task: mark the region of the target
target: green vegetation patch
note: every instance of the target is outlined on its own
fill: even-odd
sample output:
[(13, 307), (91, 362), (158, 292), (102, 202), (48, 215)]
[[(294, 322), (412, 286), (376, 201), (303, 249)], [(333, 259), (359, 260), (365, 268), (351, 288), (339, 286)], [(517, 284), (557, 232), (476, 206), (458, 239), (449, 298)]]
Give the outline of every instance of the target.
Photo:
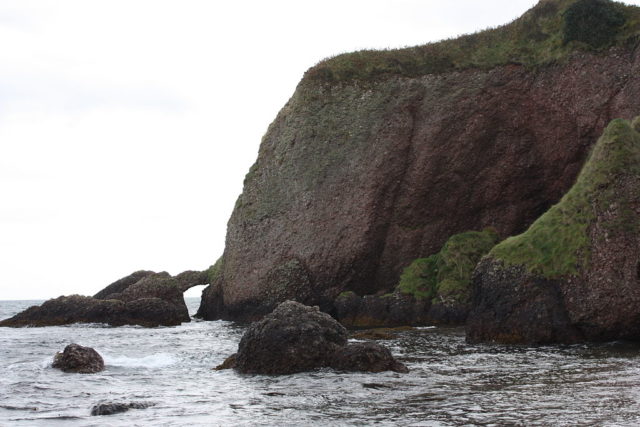
[(208, 278), (209, 284), (213, 284), (220, 279), (221, 279), (223, 264), (223, 257), (221, 256), (213, 265), (209, 267), (208, 272)]
[(340, 55), (324, 60), (306, 72), (304, 82), (342, 82), (355, 81), (366, 82), (378, 80), (388, 76), (414, 77), (468, 69), (488, 69), (512, 63), (535, 67), (560, 61), (577, 49), (599, 49), (615, 44), (622, 45), (631, 39), (637, 39), (640, 35), (640, 8), (606, 0), (543, 0), (515, 21), (503, 26), (456, 38), (414, 47), (386, 50), (364, 50)]
[(482, 256), (488, 253), (498, 240), (498, 234), (492, 229), (486, 229), (482, 232), (474, 231), (465, 232), (451, 236), (439, 252), (428, 257), (414, 260), (402, 273), (397, 289), (402, 293), (412, 295), (417, 298), (434, 298), (440, 302), (464, 302), (468, 300), (470, 292), (471, 275), (476, 265)]
[(608, 46), (614, 43), (616, 37), (626, 20), (624, 9), (622, 4), (604, 0), (578, 0), (573, 4), (564, 12), (563, 17), (565, 22), (563, 34), (565, 43), (573, 41), (577, 41), (585, 43), (595, 48), (599, 48)]
[(572, 188), (559, 202), (532, 224), (525, 233), (507, 239), (493, 248), (490, 253), (491, 258), (502, 260), (507, 265), (523, 265), (531, 272), (551, 279), (574, 274), (588, 265), (590, 254), (589, 226), (595, 221), (597, 212), (603, 212), (613, 205), (620, 206), (618, 218), (613, 218), (601, 224), (611, 233), (622, 232), (637, 232), (640, 228), (640, 219), (633, 213), (627, 214), (629, 201), (633, 194), (621, 194), (616, 189), (616, 183), (622, 182), (627, 174), (636, 175), (640, 173), (640, 136), (628, 121), (617, 119), (610, 123), (594, 147), (589, 158)]

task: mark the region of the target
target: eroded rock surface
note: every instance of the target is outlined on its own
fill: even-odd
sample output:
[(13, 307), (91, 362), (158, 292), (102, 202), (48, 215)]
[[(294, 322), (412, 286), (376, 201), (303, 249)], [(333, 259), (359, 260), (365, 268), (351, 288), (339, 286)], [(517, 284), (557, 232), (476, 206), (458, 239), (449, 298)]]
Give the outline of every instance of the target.
[[(243, 190), (229, 222), (220, 276), (212, 291), (204, 293), (200, 314), (206, 319), (226, 318), (231, 319), (254, 318), (271, 311), (285, 297), (330, 310), (333, 300), (345, 290), (364, 295), (393, 291), (402, 270), (414, 260), (434, 253), (455, 233), (494, 227), (502, 238), (522, 232), (570, 189), (593, 144), (608, 122), (615, 117), (631, 118), (640, 112), (640, 50), (633, 40), (595, 53), (570, 45), (564, 49), (562, 59), (529, 68), (521, 63), (518, 54), (510, 58), (506, 49), (502, 64), (474, 65), (472, 60), (490, 47), (474, 40), (494, 37), (485, 33), (449, 42), (462, 46), (476, 46), (457, 68), (450, 52), (435, 45), (401, 52), (409, 63), (429, 59), (430, 51), (437, 51), (432, 71), (413, 72), (388, 52), (360, 53), (339, 57), (310, 71), (269, 128), (261, 144), (258, 159), (246, 177)], [(544, 22), (562, 29), (560, 2), (541, 2), (535, 9), (516, 22), (499, 30), (521, 38), (534, 54), (537, 44), (560, 39)], [(281, 288), (287, 277), (303, 277), (309, 286)], [(367, 80), (352, 78), (378, 66), (379, 72)], [(539, 28), (538, 33), (526, 33), (527, 28)], [(541, 18), (539, 25), (529, 21)]]
[(119, 413), (125, 412), (131, 409), (144, 409), (154, 405), (147, 402), (130, 402), (126, 403), (118, 402), (105, 402), (94, 405), (91, 410), (91, 416), (98, 416), (111, 415)]
[(93, 348), (81, 346), (77, 344), (71, 344), (65, 347), (64, 351), (55, 355), (52, 367), (59, 369), (65, 372), (76, 373), (95, 373), (104, 370), (104, 360)]
[(475, 272), (473, 308), (468, 320), (467, 339), (472, 342), (491, 341), (514, 343), (567, 343), (583, 341), (640, 340), (640, 137), (636, 119), (632, 124), (622, 119), (611, 122), (597, 143), (575, 184), (560, 202), (543, 215), (523, 234), (509, 238), (495, 247), (480, 263)]
[(257, 322), (251, 325), (240, 341), (233, 367), (241, 373), (260, 374), (288, 374), (312, 370), (323, 367), (332, 367), (345, 370), (359, 370), (377, 372), (384, 370), (393, 370), (404, 372), (400, 363), (395, 360), (387, 350), (378, 345), (356, 346), (347, 345), (347, 331), (343, 326), (326, 313), (322, 313), (317, 307), (309, 307), (293, 301), (286, 301), (278, 306), (273, 312)]
[(92, 297), (76, 295), (64, 296), (46, 301), (40, 306), (32, 306), (11, 318), (0, 321), (0, 326), (51, 326), (75, 323), (104, 323), (116, 326), (132, 324), (150, 327), (161, 326), (173, 326), (190, 321), (188, 310), (184, 301), (183, 290), (207, 280), (207, 271), (201, 272), (189, 271), (174, 277), (165, 272), (138, 271), (113, 283)]

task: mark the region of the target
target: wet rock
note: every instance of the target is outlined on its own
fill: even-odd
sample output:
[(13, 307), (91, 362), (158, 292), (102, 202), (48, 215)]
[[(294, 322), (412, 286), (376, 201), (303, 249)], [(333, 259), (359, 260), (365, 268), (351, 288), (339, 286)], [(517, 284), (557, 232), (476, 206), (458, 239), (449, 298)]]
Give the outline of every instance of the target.
[(235, 368), (236, 364), (236, 360), (237, 354), (233, 354), (225, 359), (222, 364), (219, 365), (214, 368), (214, 370), (223, 370)]
[(438, 323), (438, 319), (433, 318), (428, 314), (432, 303), (428, 299), (417, 299), (412, 296), (399, 293), (393, 293), (381, 295), (367, 295), (363, 297), (359, 296), (353, 292), (344, 292), (334, 302), (334, 312), (336, 317), (344, 326), (360, 328), (365, 327), (392, 327), (410, 325), (418, 326)]
[(9, 319), (0, 321), (0, 326), (51, 326), (75, 323), (105, 323), (113, 326), (130, 325), (139, 325), (148, 327), (165, 326), (174, 326), (191, 321), (180, 286), (197, 276), (188, 271), (181, 281), (165, 272), (157, 273), (146, 271), (139, 271), (111, 284), (93, 297), (75, 295), (58, 297), (47, 301), (40, 306), (33, 306)]
[(403, 364), (395, 360), (388, 349), (376, 343), (357, 343), (349, 344), (340, 349), (335, 353), (331, 363), (331, 367), (338, 370), (351, 371), (374, 372), (393, 371), (403, 373), (409, 372), (408, 368)]
[(396, 338), (397, 334), (406, 331), (410, 330), (414, 330), (415, 328), (408, 326), (402, 326), (404, 327), (386, 328), (379, 328), (366, 330), (356, 331), (352, 332), (350, 336), (354, 339), (381, 340), (388, 340)]
[(113, 402), (104, 402), (93, 406), (91, 410), (91, 415), (94, 416), (112, 415), (115, 414), (125, 412), (131, 409), (144, 409), (154, 405), (146, 402), (131, 402), (127, 403)]
[(238, 349), (235, 368), (242, 373), (277, 374), (287, 374), (305, 371), (329, 365), (335, 351), (347, 343), (347, 330), (327, 314), (322, 312), (316, 307), (309, 307), (293, 301), (286, 301), (278, 306), (272, 313), (250, 326), (240, 341)]
[(242, 373), (263, 374), (287, 374), (312, 370), (323, 367), (334, 367), (345, 370), (364, 370), (375, 372), (386, 370), (402, 371), (400, 365), (392, 363), (393, 359), (388, 351), (379, 345), (344, 350), (347, 343), (347, 331), (343, 326), (327, 314), (322, 312), (316, 307), (309, 307), (293, 301), (286, 301), (278, 306), (273, 312), (257, 322), (251, 325), (240, 341), (235, 362), (235, 369)]
[(104, 360), (93, 348), (81, 346), (77, 344), (71, 344), (66, 347), (62, 353), (56, 353), (52, 366), (65, 372), (76, 373), (95, 373), (104, 370)]

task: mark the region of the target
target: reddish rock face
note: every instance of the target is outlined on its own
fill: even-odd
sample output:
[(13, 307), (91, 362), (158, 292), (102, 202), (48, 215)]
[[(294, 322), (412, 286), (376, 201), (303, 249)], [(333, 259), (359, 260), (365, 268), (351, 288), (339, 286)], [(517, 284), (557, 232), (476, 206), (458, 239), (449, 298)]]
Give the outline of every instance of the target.
[(262, 142), (257, 162), (250, 171), (229, 223), (221, 273), (216, 282), (216, 292), (206, 292), (201, 311), (208, 319), (255, 317), (269, 312), (277, 302), (288, 298), (326, 307), (341, 291), (352, 290), (362, 295), (393, 289), (403, 268), (416, 258), (431, 255), (453, 234), (493, 226), (504, 237), (522, 232), (570, 188), (592, 146), (608, 122), (615, 117), (632, 118), (640, 112), (640, 54), (638, 48), (614, 48), (599, 54), (575, 53), (563, 63), (532, 70), (514, 64), (487, 71), (473, 70), (412, 78), (391, 77), (377, 82), (328, 85), (303, 81), (269, 129)]
[(489, 341), (526, 344), (567, 343), (583, 341), (639, 340), (640, 335), (640, 135), (627, 121), (615, 120), (607, 128), (575, 185), (562, 201), (535, 222), (527, 232), (498, 244), (475, 269), (473, 307), (468, 318), (467, 339), (472, 342)]

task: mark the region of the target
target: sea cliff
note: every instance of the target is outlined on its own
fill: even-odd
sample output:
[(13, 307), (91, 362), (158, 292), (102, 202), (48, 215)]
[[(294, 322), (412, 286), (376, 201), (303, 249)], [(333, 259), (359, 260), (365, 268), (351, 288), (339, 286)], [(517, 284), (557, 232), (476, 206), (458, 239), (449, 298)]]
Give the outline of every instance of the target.
[[(361, 295), (391, 292), (397, 287), (402, 271), (417, 259), (435, 254), (452, 235), (491, 227), (502, 238), (522, 233), (570, 189), (598, 137), (613, 118), (632, 118), (640, 112), (640, 38), (640, 8), (604, 1), (544, 0), (511, 24), (460, 38), (402, 50), (356, 52), (327, 59), (310, 69), (266, 132), (257, 159), (245, 179), (244, 188), (229, 221), (224, 254), (210, 271), (210, 286), (205, 290), (198, 315), (206, 319), (256, 319), (271, 311), (279, 302), (290, 299), (333, 311), (336, 297), (348, 291)], [(595, 23), (577, 19), (584, 5), (599, 13)]]

